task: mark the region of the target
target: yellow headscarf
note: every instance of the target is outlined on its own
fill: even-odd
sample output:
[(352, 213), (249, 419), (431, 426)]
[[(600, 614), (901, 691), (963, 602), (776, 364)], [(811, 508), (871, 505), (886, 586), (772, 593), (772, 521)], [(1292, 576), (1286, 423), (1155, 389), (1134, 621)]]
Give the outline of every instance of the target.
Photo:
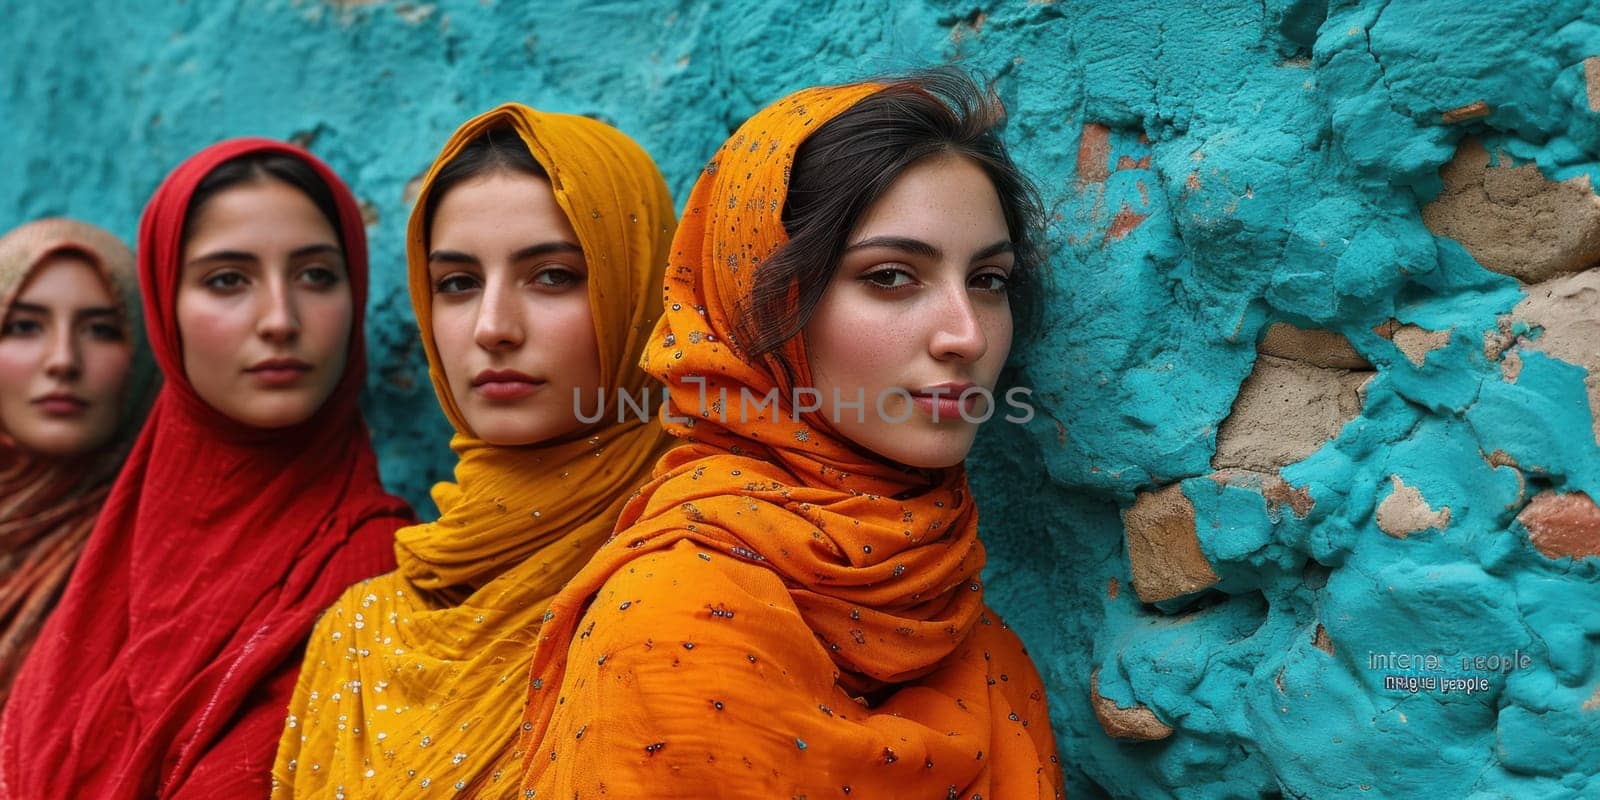
[(273, 771), (276, 797), (422, 797), (475, 789), (481, 797), (520, 794), (514, 749), (521, 726), (530, 650), (549, 600), (609, 536), (619, 511), (669, 441), (655, 421), (618, 420), (614, 406), (598, 423), (563, 439), (525, 447), (498, 447), (477, 439), (450, 394), (432, 333), (424, 208), (435, 176), (470, 142), (496, 126), (515, 130), (547, 173), (559, 203), (577, 234), (589, 266), (588, 286), (607, 397), (621, 391), (638, 398), (652, 383), (638, 365), (645, 340), (660, 314), (663, 271), (675, 223), (668, 189), (650, 157), (626, 135), (596, 120), (506, 104), (468, 121), (451, 137), (425, 178), (411, 216), (407, 240), (409, 286), (436, 394), (456, 433), (450, 446), (459, 456), (454, 482), (437, 484), (432, 492), (441, 519), (397, 532), (398, 571), (355, 585), (322, 617), (311, 639)]

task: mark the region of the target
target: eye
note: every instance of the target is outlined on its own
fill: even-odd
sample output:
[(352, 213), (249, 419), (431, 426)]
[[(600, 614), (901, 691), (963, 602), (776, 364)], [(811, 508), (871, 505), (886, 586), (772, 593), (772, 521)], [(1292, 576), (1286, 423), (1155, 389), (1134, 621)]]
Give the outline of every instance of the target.
[(567, 288), (582, 283), (584, 276), (568, 268), (562, 267), (550, 267), (539, 272), (534, 276), (533, 282), (542, 288), (557, 289)]
[(975, 274), (969, 281), (969, 287), (986, 292), (997, 293), (1005, 292), (1009, 284), (1010, 276), (1002, 272), (993, 271)]
[(435, 294), (450, 295), (466, 293), (480, 288), (481, 284), (476, 277), (462, 273), (452, 273), (441, 278), (435, 282), (433, 289)]
[(119, 342), (124, 340), (124, 334), (121, 326), (107, 321), (91, 322), (86, 328), (90, 338), (98, 341)]
[(45, 328), (39, 321), (32, 319), (17, 319), (6, 322), (0, 329), (0, 336), (7, 337), (31, 337), (43, 334)]
[(330, 266), (314, 265), (303, 270), (299, 275), (301, 280), (315, 288), (323, 289), (338, 285), (342, 279), (340, 272)]
[(211, 274), (202, 280), (202, 285), (207, 288), (220, 293), (229, 293), (243, 288), (246, 284), (246, 278), (242, 273), (231, 270)]
[(862, 275), (860, 279), (877, 288), (886, 289), (899, 289), (911, 285), (915, 280), (909, 271), (899, 267), (883, 267)]

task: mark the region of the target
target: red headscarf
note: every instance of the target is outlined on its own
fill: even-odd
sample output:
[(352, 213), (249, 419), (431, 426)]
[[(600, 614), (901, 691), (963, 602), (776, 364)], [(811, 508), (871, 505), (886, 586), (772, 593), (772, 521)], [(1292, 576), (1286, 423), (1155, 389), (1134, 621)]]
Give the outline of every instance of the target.
[[(365, 371), (362, 328), (367, 288), (367, 255), (361, 216), (352, 195), (331, 169), (300, 148), (267, 139), (238, 139), (210, 146), (174, 169), (145, 209), (137, 247), (148, 339), (166, 383), (111, 494), (60, 603), (23, 668), (0, 724), (0, 795), (21, 798), (247, 797), (267, 795), (273, 756), (306, 636), (318, 614), (352, 582), (395, 568), (392, 531), (414, 520), (405, 502), (384, 493), (357, 402)], [(303, 160), (326, 182), (336, 200), (355, 313), (345, 375), (333, 394), (311, 419), (290, 429), (262, 430), (234, 421), (202, 401), (184, 375), (176, 310), (185, 217), (195, 187), (215, 168), (236, 156), (275, 152)]]

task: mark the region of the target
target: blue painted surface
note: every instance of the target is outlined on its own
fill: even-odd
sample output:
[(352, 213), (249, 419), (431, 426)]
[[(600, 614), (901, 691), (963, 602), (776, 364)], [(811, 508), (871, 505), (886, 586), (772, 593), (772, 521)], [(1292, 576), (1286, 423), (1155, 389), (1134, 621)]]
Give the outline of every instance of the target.
[[(1600, 710), (1582, 710), (1599, 681), (1600, 564), (1543, 557), (1516, 522), (1518, 478), (1480, 455), (1503, 449), (1538, 487), (1600, 495), (1600, 463), (1579, 367), (1529, 352), (1514, 384), (1483, 354), (1483, 337), (1524, 293), (1424, 227), (1418, 207), (1440, 192), (1439, 168), (1470, 133), (1559, 179), (1600, 175), (1600, 117), (1586, 105), (1583, 59), (1600, 54), (1600, 9), (1587, 2), (1432, 0), (1330, 4), (1316, 0), (828, 3), (688, 2), (523, 3), (101, 2), (72, 7), (2, 0), (9, 47), (0, 48), (0, 228), (52, 213), (80, 217), (131, 238), (144, 200), (168, 168), (211, 140), (239, 134), (299, 137), (343, 174), (372, 212), (373, 287), (368, 412), (387, 481), (418, 503), (452, 464), (403, 291), (404, 190), (458, 122), (505, 99), (596, 116), (623, 128), (655, 155), (680, 203), (704, 159), (746, 115), (793, 88), (954, 59), (994, 76), (1012, 115), (1007, 136), (1054, 211), (1054, 283), (1046, 334), (1013, 356), (1042, 413), (1029, 426), (992, 425), (971, 460), (991, 550), (991, 599), (1023, 633), (1046, 675), (1071, 790), (1080, 797), (1407, 797), (1594, 796), (1600, 788)], [(1282, 472), (1315, 501), (1305, 518), (1268, 509), (1259, 494), (1209, 480), (1218, 427), (1253, 364), (1259, 332), (1278, 320), (1343, 332), (1377, 369), (1359, 417), (1316, 453)], [(1138, 491), (1179, 482), (1196, 509), (1202, 548), (1225, 581), (1202, 605), (1142, 606), (1129, 588), (1110, 598), (1107, 579), (1130, 582), (1120, 515)], [(1385, 690), (1369, 652), (1506, 653), (1530, 652), (1534, 666), (1490, 676), (1490, 690), (1469, 695)], [(1453, 515), (1448, 528), (1395, 539), (1378, 531), (1373, 515), (1394, 474)], [(1159, 743), (1113, 742), (1089, 710), (1088, 673), (1097, 666), (1105, 697), (1146, 706), (1177, 730)], [(1371, 329), (1390, 318), (1455, 333), (1418, 367)], [(1108, 127), (1105, 163), (1078, 163), (1086, 122)], [(1484, 100), (1489, 116), (1447, 126), (1440, 113)], [(1324, 625), (1334, 653), (1313, 646), (1315, 625)]]

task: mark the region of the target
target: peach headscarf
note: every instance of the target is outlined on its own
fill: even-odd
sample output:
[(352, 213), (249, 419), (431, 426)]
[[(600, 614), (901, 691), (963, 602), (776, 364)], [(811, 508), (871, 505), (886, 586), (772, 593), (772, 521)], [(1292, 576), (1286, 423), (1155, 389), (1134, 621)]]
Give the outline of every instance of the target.
[(31, 457), (7, 437), (0, 420), (0, 704), (4, 704), (12, 679), (32, 645), (47, 613), (56, 603), (107, 496), (112, 481), (126, 457), (159, 384), (154, 362), (144, 341), (134, 253), (111, 233), (89, 224), (65, 218), (49, 218), (27, 223), (0, 237), (0, 318), (6, 315), (24, 285), (49, 256), (64, 252), (80, 254), (99, 272), (122, 316), (121, 325), (133, 354), (116, 438), (95, 451), (79, 459), (42, 461)]
[[(647, 349), (645, 367), (666, 383), (683, 422), (668, 421), (668, 431), (687, 442), (660, 459), (654, 480), (624, 509), (615, 536), (552, 602), (532, 661), (523, 785), (538, 797), (839, 796), (841, 792), (866, 797), (1053, 797), (1061, 784), (1041, 680), (1017, 638), (983, 603), (976, 510), (961, 466), (932, 480), (855, 448), (814, 414), (793, 418), (789, 383), (774, 358), (747, 358), (731, 333), (758, 266), (786, 241), (781, 215), (795, 152), (807, 135), (882, 86), (858, 84), (802, 90), (763, 110), (745, 123), (708, 163), (686, 207), (668, 268), (664, 314)], [(811, 385), (803, 344), (797, 336), (783, 346), (799, 387)], [(742, 391), (758, 399), (777, 388), (782, 411), (740, 411)]]
[(520, 795), (514, 751), (527, 681), (527, 654), (551, 596), (576, 572), (608, 535), (624, 501), (648, 477), (651, 464), (670, 441), (656, 422), (610, 413), (594, 425), (560, 440), (522, 447), (500, 447), (478, 439), (453, 400), (433, 337), (424, 209), (435, 177), (465, 146), (493, 127), (514, 128), (550, 178), (555, 196), (576, 232), (589, 267), (587, 287), (599, 346), (602, 386), (637, 397), (653, 383), (638, 364), (644, 341), (660, 312), (659, 287), (675, 220), (667, 187), (647, 153), (617, 129), (585, 117), (543, 112), (508, 103), (468, 121), (452, 136), (426, 175), (411, 217), (407, 241), (409, 286), (436, 394), (456, 433), (450, 445), (459, 457), (454, 483), (439, 483), (432, 491), (441, 519), (397, 532), (398, 571), (353, 586), (322, 618), (311, 639), (274, 768), (275, 797), (422, 797), (471, 790), (482, 796)]

